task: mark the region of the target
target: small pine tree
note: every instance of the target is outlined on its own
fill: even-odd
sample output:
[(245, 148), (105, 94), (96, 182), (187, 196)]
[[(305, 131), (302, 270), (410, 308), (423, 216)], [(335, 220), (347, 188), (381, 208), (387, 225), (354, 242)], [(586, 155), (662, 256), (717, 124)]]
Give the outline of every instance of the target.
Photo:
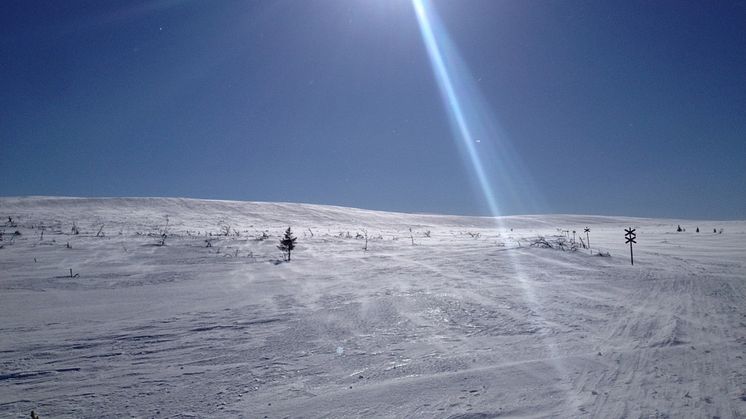
[(291, 252), (295, 247), (295, 243), (298, 238), (294, 237), (290, 227), (289, 227), (285, 232), (284, 237), (280, 241), (280, 245), (276, 246), (285, 254), (285, 260), (289, 262), (291, 259)]

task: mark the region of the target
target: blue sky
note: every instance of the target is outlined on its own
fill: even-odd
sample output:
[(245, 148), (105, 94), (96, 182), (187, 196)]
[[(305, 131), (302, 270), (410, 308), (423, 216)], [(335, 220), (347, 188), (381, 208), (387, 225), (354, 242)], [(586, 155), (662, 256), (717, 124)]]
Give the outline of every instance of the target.
[[(10, 1), (4, 3), (0, 24), (0, 46), (2, 50), (0, 108), (0, 195), (161, 196), (319, 203), (398, 211), (488, 215), (490, 210), (443, 101), (411, 1), (402, 0), (208, 1), (184, 0), (126, 1)], [(443, 27), (441, 34), (463, 65), (454, 77), (472, 88), (458, 93), (475, 101), (493, 129), (472, 146), (486, 163), (486, 175), (501, 214), (572, 213), (746, 220), (746, 1), (524, 1), (462, 0), (430, 2)]]

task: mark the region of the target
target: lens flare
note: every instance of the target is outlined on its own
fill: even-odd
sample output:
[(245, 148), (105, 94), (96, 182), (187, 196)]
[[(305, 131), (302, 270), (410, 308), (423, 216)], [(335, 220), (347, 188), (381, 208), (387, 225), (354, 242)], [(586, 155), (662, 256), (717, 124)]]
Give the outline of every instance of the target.
[(470, 159), (483, 194), (492, 215), (500, 214), (494, 194), (481, 160), (475, 146), (475, 142), (466, 120), (463, 107), (460, 99), (456, 92), (444, 59), (437, 42), (423, 2), (419, 0), (414, 0), (414, 6), (422, 34), (440, 90), (447, 105), (461, 140), (467, 152)]
[(531, 212), (542, 206), (530, 176), (511, 146), (487, 102), (483, 97), (478, 86), (430, 4), (427, 0), (412, 0), (421, 34), (445, 108), (448, 114), (456, 143), (473, 175), (477, 188), (492, 216), (503, 215), (505, 211)]
[[(444, 104), (448, 114), (456, 141), (468, 161), (482, 195), (498, 227), (502, 227), (500, 207), (494, 189), (499, 185), (502, 198), (509, 198), (513, 201), (531, 201), (525, 208), (536, 204), (536, 197), (527, 172), (522, 166), (518, 157), (509, 146), (506, 136), (502, 133), (467, 68), (427, 0), (412, 0), (421, 33)], [(505, 252), (515, 273), (516, 284), (520, 287), (524, 299), (543, 325), (547, 324), (536, 289), (516, 259), (520, 255), (516, 252)], [(562, 362), (560, 353), (551, 334), (545, 334), (543, 341), (548, 352), (547, 361), (562, 379), (568, 377), (567, 371)], [(564, 379), (558, 385), (572, 405), (577, 406), (578, 402)]]

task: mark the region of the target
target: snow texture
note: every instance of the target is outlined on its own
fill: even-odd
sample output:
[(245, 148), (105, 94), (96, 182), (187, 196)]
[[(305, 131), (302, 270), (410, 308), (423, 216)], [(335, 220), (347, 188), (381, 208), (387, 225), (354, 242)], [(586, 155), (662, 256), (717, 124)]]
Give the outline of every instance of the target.
[[(143, 198), (86, 199), (33, 197), (0, 199), (0, 417), (27, 417), (33, 408), (41, 417), (398, 417), (417, 418), (562, 417), (746, 417), (746, 221), (719, 222), (563, 215), (490, 218), (403, 214), (316, 205)], [(290, 263), (283, 262), (277, 243), (288, 225), (299, 239)], [(630, 263), (623, 228), (637, 228), (634, 267)], [(573, 231), (585, 240), (585, 226), (590, 227), (590, 249), (569, 250)], [(540, 235), (553, 247), (531, 246)], [(368, 231), (368, 251), (364, 251), (363, 230)]]

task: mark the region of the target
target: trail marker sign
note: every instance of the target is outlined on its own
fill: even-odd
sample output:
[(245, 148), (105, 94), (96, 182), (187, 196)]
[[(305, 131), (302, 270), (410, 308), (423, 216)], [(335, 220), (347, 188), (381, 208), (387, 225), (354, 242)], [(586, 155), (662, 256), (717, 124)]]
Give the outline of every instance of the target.
[(634, 265), (633, 252), (633, 246), (632, 248), (633, 243), (636, 244), (636, 240), (635, 242), (636, 236), (635, 229), (634, 229), (630, 227), (629, 229), (625, 229), (625, 237), (626, 241), (630, 246), (630, 250), (631, 264)]
[[(590, 249), (590, 245), (589, 236), (590, 229), (589, 227), (585, 227), (584, 232), (586, 233), (587, 241), (588, 248)], [(591, 253), (592, 255), (592, 251), (591, 249)]]

